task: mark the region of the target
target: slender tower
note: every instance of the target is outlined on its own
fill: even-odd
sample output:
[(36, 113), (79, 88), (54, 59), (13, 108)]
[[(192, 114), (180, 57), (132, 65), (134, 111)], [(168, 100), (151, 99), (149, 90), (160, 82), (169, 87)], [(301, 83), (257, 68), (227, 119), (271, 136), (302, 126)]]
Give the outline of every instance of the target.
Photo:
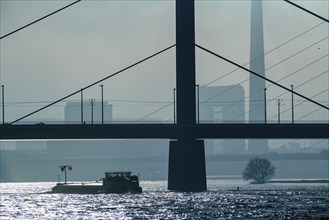
[[(251, 70), (265, 77), (264, 45), (263, 30), (262, 0), (251, 0), (251, 26), (250, 49), (250, 70)], [(262, 79), (250, 73), (249, 104), (249, 123), (265, 123), (265, 115), (264, 96), (265, 80)], [(259, 139), (255, 140), (249, 140), (249, 146), (248, 144), (249, 153), (254, 154), (262, 154), (268, 152), (268, 140), (262, 140)]]

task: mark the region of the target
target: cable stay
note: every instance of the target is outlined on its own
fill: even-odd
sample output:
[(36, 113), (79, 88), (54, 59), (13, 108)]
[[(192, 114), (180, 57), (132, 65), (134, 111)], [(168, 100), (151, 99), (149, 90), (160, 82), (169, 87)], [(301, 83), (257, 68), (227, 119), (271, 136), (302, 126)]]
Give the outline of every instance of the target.
[(2, 39), (11, 35), (15, 33), (32, 25), (40, 21), (45, 19), (46, 18), (51, 16), (63, 10), (68, 8), (68, 7), (72, 6), (77, 3), (83, 0), (78, 0), (74, 2), (55, 11), (34, 21), (13, 31), (0, 37), (0, 39)]
[[(272, 49), (268, 51), (262, 55), (254, 59), (249, 62), (244, 64), (243, 66), (245, 66), (255, 61), (276, 50), (292, 41), (309, 32), (319, 26), (325, 23), (326, 22), (322, 22), (317, 25), (307, 30), (296, 36)], [(328, 36), (314, 43), (300, 51), (281, 61), (275, 64), (270, 67), (268, 67), (265, 71), (270, 69), (283, 62), (293, 57), (306, 50), (319, 43), (328, 38)], [(224, 78), (225, 77), (240, 69), (241, 68), (237, 68), (233, 70), (214, 80), (204, 85), (207, 86), (208, 86), (217, 81)], [(207, 102), (212, 99), (218, 96), (223, 94), (228, 91), (232, 89), (232, 87), (231, 87), (216, 95), (200, 103), (204, 103)], [(238, 84), (239, 85), (249, 80), (249, 76), (248, 78)], [(202, 87), (201, 86), (200, 91), (205, 88), (206, 87)], [(212, 117), (211, 116), (211, 115), (207, 117), (206, 118)], [(236, 87), (237, 85), (233, 86)], [(247, 98), (250, 97), (249, 95)], [(240, 99), (238, 102), (241, 101)], [(170, 120), (172, 119), (167, 119)]]
[[(325, 71), (318, 75), (306, 81), (305, 82), (294, 87), (294, 89), (296, 89), (302, 86), (315, 79), (329, 72), (327, 71), (329, 70)], [(280, 97), (288, 93), (287, 91), (281, 94), (276, 96), (277, 97), (272, 98), (272, 100), (275, 100)], [(269, 103), (270, 99), (269, 101), (266, 102)], [(249, 113), (248, 111), (246, 114)], [(305, 102), (305, 100), (302, 101)], [(252, 111), (255, 109), (251, 110)], [(258, 106), (257, 108), (259, 108)], [(321, 108), (322, 110), (322, 107)]]
[(304, 118), (305, 118), (310, 115), (322, 109), (320, 106), (319, 108), (318, 108), (307, 114), (301, 117), (296, 119), (295, 121), (298, 121)]
[(32, 115), (58, 103), (64, 100), (89, 88), (117, 75), (125, 71), (154, 57), (176, 46), (176, 44), (175, 44), (171, 46), (166, 48), (143, 59), (135, 63), (116, 72), (97, 81), (93, 83), (88, 85), (83, 88), (72, 93), (47, 105), (24, 116), (8, 124), (13, 124)]
[[(278, 80), (277, 82), (279, 82), (285, 79), (310, 66), (328, 56), (328, 54), (327, 54), (310, 63), (295, 71)], [(240, 85), (248, 81), (249, 80), (249, 76), (248, 78), (244, 80), (236, 85), (227, 89), (220, 93), (213, 96), (202, 102), (200, 103), (206, 103), (210, 100), (234, 88), (238, 85)], [(264, 90), (258, 90), (249, 95), (249, 96), (234, 102), (231, 104), (225, 107), (224, 109), (226, 109), (235, 105), (238, 103), (247, 99), (253, 95), (254, 95)], [(290, 57), (283, 60), (284, 61), (279, 61), (279, 62), (266, 69), (265, 71), (270, 69), (288, 59), (289, 59), (295, 55), (296, 55), (300, 52), (297, 52), (297, 53)], [(311, 79), (296, 87), (295, 88), (295, 89), (302, 85), (303, 85), (316, 78), (328, 72), (328, 70)], [(236, 118), (231, 120), (232, 121), (245, 115), (259, 108), (258, 106), (241, 115)], [(287, 91), (282, 94), (276, 97), (276, 98), (282, 95), (287, 93)], [(212, 114), (208, 116), (205, 119), (209, 118), (213, 115)], [(270, 87), (274, 84), (272, 84), (267, 87), (268, 88)], [(301, 50), (304, 51), (305, 49)]]
[[(329, 56), (327, 55), (326, 55), (322, 57), (301, 68), (295, 71), (280, 79), (276, 82), (279, 82), (288, 77), (311, 65), (317, 62), (325, 57)], [(299, 88), (300, 86), (304, 85), (309, 82), (327, 73), (329, 71), (327, 70), (312, 78), (297, 86), (295, 86), (295, 89)], [(245, 98), (240, 100), (235, 103), (234, 103), (229, 106), (226, 107), (229, 107), (234, 106), (235, 104), (244, 100), (255, 94), (259, 93), (260, 92), (264, 90), (257, 90), (252, 94)], [(259, 106), (256, 107), (250, 110), (242, 115), (238, 116), (237, 118), (240, 118), (240, 117), (245, 115), (261, 107)], [(277, 98), (288, 93), (288, 91), (285, 91), (285, 92), (279, 95), (274, 98), (271, 98), (275, 100)], [(273, 85), (274, 84), (272, 84), (268, 86), (267, 89)], [(265, 103), (269, 103), (270, 100), (269, 100)], [(235, 117), (235, 119), (232, 119), (232, 121), (236, 119)]]
[[(327, 36), (310, 45), (305, 48), (286, 58), (276, 63), (269, 67), (264, 71), (266, 71), (280, 64), (310, 48), (324, 40), (328, 39), (328, 36)], [(323, 22), (293, 38), (277, 47), (274, 48), (263, 55), (245, 64), (244, 66), (260, 58), (284, 45), (311, 30), (320, 25), (324, 23), (325, 22)], [(212, 99), (227, 92), (237, 86), (249, 80), (249, 76), (248, 78), (244, 80), (238, 84), (223, 91), (201, 102), (200, 103), (200, 104), (207, 103)], [(294, 74), (311, 65), (328, 56), (328, 54), (324, 56), (299, 69), (289, 74), (285, 77), (282, 78), (278, 81), (280, 81)], [(148, 117), (153, 114), (158, 112), (173, 103), (174, 102), (172, 102), (167, 105), (163, 106), (156, 110), (139, 119), (133, 122), (138, 122)], [(205, 85), (207, 86), (211, 84), (240, 69), (241, 68), (237, 68), (216, 79)], [(241, 100), (239, 100), (224, 108), (225, 109), (234, 105), (246, 99), (251, 96), (249, 96)], [(174, 118), (172, 117), (166, 120), (164, 121), (166, 122), (170, 121)], [(210, 115), (203, 119), (205, 119), (209, 118), (213, 115)], [(205, 88), (201, 87), (200, 91)], [(258, 93), (259, 91), (256, 92), (251, 95)], [(254, 111), (257, 107), (254, 109), (250, 111)], [(243, 115), (240, 116), (236, 118), (240, 118)], [(248, 112), (244, 114), (245, 115), (246, 114), (250, 112)]]
[(248, 72), (271, 83), (274, 84), (279, 87), (294, 94), (311, 102), (328, 110), (329, 110), (329, 107), (326, 106), (307, 97), (288, 88), (278, 83), (263, 76), (240, 65), (228, 59), (213, 52), (203, 47), (196, 44), (195, 45), (195, 46), (219, 58)]
[[(229, 122), (233, 122), (238, 119), (243, 117), (243, 116), (260, 108), (260, 106), (256, 106), (256, 107), (230, 120)], [(329, 71), (327, 70), (319, 75), (295, 87), (295, 89), (296, 89), (305, 84), (323, 75)], [(223, 110), (224, 110), (233, 106), (237, 104), (238, 103), (242, 102), (250, 96), (249, 96), (245, 98), (237, 101), (223, 108)], [(277, 98), (288, 93), (288, 91), (285, 92), (269, 100), (268, 99), (266, 103), (268, 103), (271, 101), (276, 100), (276, 98)], [(323, 109), (322, 105), (321, 107), (320, 107), (314, 111), (313, 111), (308, 114), (307, 115), (295, 120), (296, 121), (297, 121), (321, 109)], [(329, 90), (327, 88), (326, 90), (319, 93), (312, 97), (313, 98)], [(298, 104), (294, 106), (298, 106), (307, 101), (304, 99)], [(289, 109), (282, 112), (283, 113), (284, 113), (290, 110), (292, 108), (289, 108)], [(210, 115), (205, 118), (205, 119), (210, 118), (213, 114)], [(257, 90), (256, 92), (252, 94), (252, 95), (259, 92)], [(277, 116), (278, 115), (276, 115), (269, 119), (271, 119)], [(259, 100), (262, 101), (264, 100)], [(281, 81), (280, 79), (279, 81)]]
[(329, 23), (329, 20), (313, 12), (298, 5), (288, 0), (283, 0), (286, 2), (306, 12), (328, 23)]
[[(78, 0), (74, 2), (49, 14), (26, 25), (9, 33), (5, 35), (0, 37), (0, 39), (2, 39), (21, 30), (42, 20), (63, 10), (81, 1), (82, 0)], [(311, 28), (305, 31), (289, 40), (278, 46), (270, 50), (264, 54), (245, 64), (244, 66), (249, 64), (268, 54), (290, 42), (303, 35), (321, 25), (326, 22), (322, 22)], [(42, 110), (64, 100), (65, 99), (76, 94), (85, 89), (89, 88), (89, 86), (86, 87), (67, 96), (63, 98), (59, 101), (53, 102), (46, 106), (30, 114), (23, 117), (12, 122), (13, 123), (17, 122), (25, 118)], [(141, 119), (137, 120), (138, 121), (139, 121), (155, 113), (172, 104), (172, 102), (167, 105), (149, 114)], [(228, 75), (239, 69), (240, 68), (238, 68), (221, 77), (214, 80), (206, 85), (206, 86), (211, 84)], [(95, 83), (96, 84), (106, 79), (103, 79)], [(95, 84), (91, 84), (90, 87), (94, 85)], [(202, 89), (204, 88), (200, 88), (200, 90)], [(327, 20), (324, 21), (328, 22)], [(111, 77), (110, 75), (109, 78)]]
[[(239, 118), (261, 107), (258, 106), (256, 107), (241, 115), (240, 115), (229, 121), (230, 122), (234, 121)], [(315, 110), (297, 119), (295, 119), (295, 121), (299, 121), (299, 120), (304, 118), (324, 108), (320, 107)], [(275, 100), (279, 97), (288, 93), (289, 92), (285, 92), (281, 94), (272, 99), (267, 101), (268, 104), (271, 101)], [(303, 100), (300, 100), (300, 103), (294, 106), (295, 107), (300, 105), (305, 102), (304, 98)], [(308, 80), (308, 81), (301, 84), (295, 87), (295, 89), (305, 84), (311, 80)], [(316, 95), (314, 97), (323, 93), (329, 90), (327, 89), (324, 91), (323, 91)], [(282, 114), (292, 109), (290, 108), (280, 113)], [(270, 118), (271, 119), (272, 119), (278, 115), (276, 115)], [(325, 72), (320, 75), (322, 75), (328, 72), (328, 71)], [(320, 76), (316, 76), (315, 78), (319, 77)], [(311, 79), (313, 80), (314, 78)]]
[[(328, 56), (329, 54), (327, 54), (299, 69), (278, 80), (277, 82), (279, 82), (300, 71), (310, 66)], [(279, 62), (271, 66), (264, 70), (266, 71), (276, 66), (293, 57), (311, 47), (315, 45), (323, 40), (329, 38), (327, 37), (323, 39), (298, 52)], [(200, 103), (205, 103), (214, 98), (232, 89), (238, 85), (240, 85), (249, 80), (249, 76), (248, 78), (242, 81), (236, 85), (227, 89), (220, 93), (213, 96), (202, 102)], [(245, 98), (242, 100), (249, 98), (249, 97), (262, 91), (264, 90), (259, 90), (257, 91)], [(267, 86), (270, 87), (271, 85)], [(241, 101), (240, 99), (238, 102)]]
[[(329, 89), (326, 89), (322, 91), (311, 97), (312, 99), (318, 96), (319, 95), (320, 95), (328, 91), (329, 91)], [(305, 100), (301, 102), (294, 106), (295, 107), (296, 107), (302, 104), (307, 101), (308, 101), (310, 100)], [(281, 114), (286, 113), (286, 112), (291, 110), (291, 108), (290, 108), (286, 110), (281, 112)], [(269, 120), (270, 120), (277, 116), (277, 115), (272, 116), (274, 117), (269, 118)], [(295, 121), (300, 120), (300, 118), (298, 119)], [(329, 108), (329, 107), (325, 106), (328, 108)], [(310, 115), (310, 114), (311, 113), (307, 114)], [(302, 118), (304, 118), (303, 116)]]
[[(265, 69), (265, 71), (266, 71), (284, 62), (301, 53), (306, 50), (323, 41), (329, 38), (327, 36), (303, 49), (288, 57), (280, 61)], [(248, 81), (249, 80), (249, 76), (248, 78), (244, 80), (236, 85), (227, 89), (220, 93), (213, 96), (202, 102), (200, 103), (204, 103), (207, 102), (212, 99), (218, 96), (223, 94), (237, 86), (237, 85), (241, 85), (243, 83)], [(207, 86), (216, 81), (223, 78), (228, 75), (240, 69), (238, 68), (234, 70), (233, 70), (217, 79), (205, 85)], [(299, 71), (316, 62), (325, 57), (325, 56), (319, 59), (300, 69), (288, 75), (286, 78), (291, 75)], [(257, 58), (248, 63), (243, 65), (244, 66), (245, 66), (258, 59), (263, 56), (261, 56)], [(252, 94), (253, 95), (261, 91), (259, 90)], [(247, 96), (249, 97), (243, 98), (245, 99), (249, 98), (251, 95)], [(263, 55), (264, 57), (265, 55), (270, 52), (268, 52)], [(205, 87), (201, 87), (200, 90), (201, 90)], [(275, 49), (273, 49), (269, 51), (273, 51)], [(286, 44), (285, 42), (283, 45)], [(281, 80), (285, 78), (280, 79)], [(276, 48), (278, 48), (277, 46)]]
[(158, 112), (167, 107), (173, 104), (173, 102), (171, 102), (162, 107), (158, 109), (157, 109), (154, 111), (141, 118), (139, 118), (139, 119), (134, 121), (133, 123), (135, 123), (139, 122), (153, 114)]
[[(296, 36), (281, 44), (273, 48), (262, 55), (244, 64), (243, 66), (249, 65), (251, 63), (261, 58), (266, 56), (268, 54), (291, 42), (294, 40), (295, 40), (305, 34), (318, 27), (325, 23), (326, 22), (322, 22), (316, 25), (311, 28), (310, 28)], [(219, 80), (232, 73), (240, 69), (238, 68), (235, 69), (218, 78), (204, 85), (207, 86), (208, 86)], [(201, 87), (200, 90), (202, 89)]]

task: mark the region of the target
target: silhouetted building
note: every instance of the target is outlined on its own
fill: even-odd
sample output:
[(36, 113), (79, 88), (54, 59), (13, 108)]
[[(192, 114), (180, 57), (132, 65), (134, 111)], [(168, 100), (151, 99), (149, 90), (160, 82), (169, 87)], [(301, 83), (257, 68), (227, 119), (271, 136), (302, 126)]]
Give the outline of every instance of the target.
[[(264, 50), (263, 27), (262, 2), (261, 0), (251, 0), (251, 26), (250, 49), (250, 70), (259, 74), (265, 77), (265, 65)], [(265, 80), (258, 77), (250, 73), (249, 99), (249, 123), (265, 123), (264, 91), (265, 85)], [(249, 140), (248, 149), (249, 153), (254, 154), (263, 154), (268, 152), (268, 139), (253, 139)]]
[[(243, 87), (240, 85), (231, 85), (227, 86), (200, 86), (200, 113), (199, 115), (200, 119), (200, 123), (245, 123), (245, 105), (244, 100), (245, 96)], [(220, 153), (229, 154), (241, 154), (245, 153), (246, 149), (245, 140), (240, 139), (238, 140), (206, 140), (207, 151), (205, 152), (208, 154), (216, 154)]]
[[(100, 124), (102, 121), (102, 102), (100, 101), (94, 101), (93, 103), (90, 101), (84, 101), (83, 104), (83, 122), (89, 124), (93, 122), (95, 124)], [(67, 123), (76, 124), (80, 124), (81, 122), (81, 102), (77, 101), (73, 101), (71, 102), (67, 102), (65, 108), (65, 122)], [(112, 122), (112, 105), (106, 102), (105, 101), (103, 105), (104, 123), (108, 123)]]

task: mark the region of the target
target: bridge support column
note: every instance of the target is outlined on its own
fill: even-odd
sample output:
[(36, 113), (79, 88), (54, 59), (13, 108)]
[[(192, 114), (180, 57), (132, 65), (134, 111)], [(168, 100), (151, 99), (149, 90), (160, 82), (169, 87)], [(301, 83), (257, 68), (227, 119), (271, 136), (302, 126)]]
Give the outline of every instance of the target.
[(205, 155), (204, 146), (204, 140), (184, 139), (178, 139), (180, 140), (170, 141), (169, 155), (168, 184), (168, 190), (188, 192), (198, 192), (207, 190), (206, 179)]

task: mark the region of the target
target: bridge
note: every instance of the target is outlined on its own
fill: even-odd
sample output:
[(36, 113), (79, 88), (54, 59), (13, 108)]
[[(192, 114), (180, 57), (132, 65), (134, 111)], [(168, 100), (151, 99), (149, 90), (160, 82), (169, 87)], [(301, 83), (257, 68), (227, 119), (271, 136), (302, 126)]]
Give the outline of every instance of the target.
[[(324, 109), (329, 110), (328, 106), (318, 102), (263, 76), (211, 51), (195, 43), (195, 29), (194, 0), (176, 0), (176, 44), (147, 58), (92, 84), (34, 112), (12, 122), (0, 125), (0, 140), (35, 139), (145, 139), (151, 138), (170, 139), (168, 189), (179, 191), (203, 191), (207, 189), (206, 182), (204, 139), (232, 139), (236, 138), (259, 139), (265, 138), (274, 139), (304, 138), (313, 139), (329, 139), (329, 123), (300, 124), (296, 123), (290, 124), (246, 124), (236, 123), (214, 124), (198, 123), (196, 116), (197, 112), (195, 86), (195, 47), (208, 53), (279, 87)], [(81, 117), (81, 124), (39, 124), (29, 125), (16, 123), (33, 114), (76, 94), (81, 93), (85, 90), (121, 72), (169, 49), (176, 46), (176, 100), (175, 124), (84, 124)], [(4, 113), (4, 100), (3, 102), (3, 115)]]
[(78, 140), (83, 139), (178, 139), (183, 136), (192, 137), (196, 139), (233, 139), (237, 138), (242, 139), (294, 139), (328, 139), (329, 124), (231, 124), (198, 124), (190, 125), (168, 124), (106, 124), (80, 125), (74, 124), (60, 125), (42, 124), (28, 125), (24, 124), (20, 125), (0, 125), (1, 139), (11, 140), (28, 139), (74, 139)]

